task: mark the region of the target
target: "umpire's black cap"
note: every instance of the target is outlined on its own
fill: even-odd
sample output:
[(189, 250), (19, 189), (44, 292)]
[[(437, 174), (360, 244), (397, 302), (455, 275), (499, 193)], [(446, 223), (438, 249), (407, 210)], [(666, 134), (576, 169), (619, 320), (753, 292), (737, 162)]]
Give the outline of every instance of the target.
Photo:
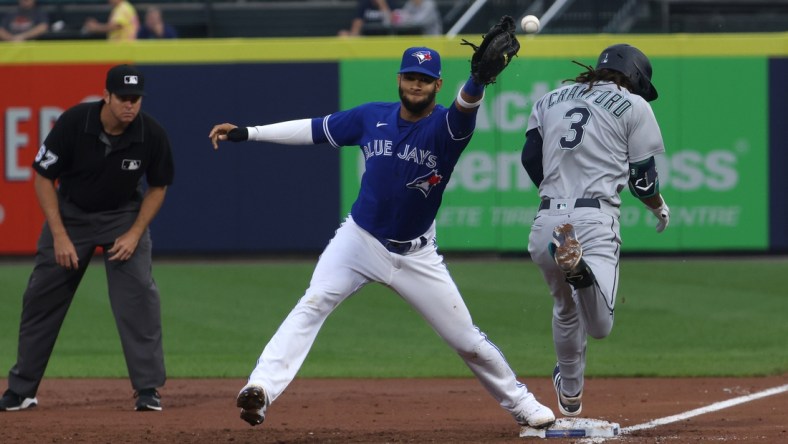
[(108, 71), (106, 79), (106, 89), (111, 93), (120, 96), (144, 96), (144, 76), (138, 69), (130, 65), (125, 64), (114, 66)]

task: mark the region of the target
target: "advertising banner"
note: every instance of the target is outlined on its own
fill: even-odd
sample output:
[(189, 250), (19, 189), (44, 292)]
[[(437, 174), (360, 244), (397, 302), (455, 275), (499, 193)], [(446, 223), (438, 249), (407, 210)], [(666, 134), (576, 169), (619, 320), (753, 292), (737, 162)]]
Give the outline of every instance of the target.
[[(654, 230), (656, 219), (640, 202), (624, 190), (621, 223), (625, 250), (666, 251), (716, 249), (766, 249), (768, 241), (767, 185), (768, 129), (766, 71), (768, 62), (763, 58), (655, 58), (651, 59), (654, 66), (654, 82), (660, 92), (660, 98), (652, 104), (664, 137), (667, 153), (657, 159), (662, 192), (672, 210), (671, 227), (659, 236)], [(539, 203), (538, 191), (521, 165), (520, 157), (531, 106), (544, 94), (580, 73), (583, 69), (567, 60), (531, 58), (512, 62), (497, 83), (488, 87), (484, 101), (479, 110), (476, 132), (453, 174), (437, 219), (439, 244), (443, 249), (525, 251), (531, 223)], [(343, 107), (349, 107), (370, 100), (398, 100), (396, 83), (386, 80), (395, 76), (399, 61), (351, 60), (342, 64)], [(342, 154), (343, 212), (352, 204), (363, 168), (358, 149), (344, 148)], [(468, 74), (468, 61), (443, 58), (443, 88), (437, 97), (439, 103), (449, 107)], [(744, 93), (734, 93), (727, 78), (708, 74), (715, 72), (733, 72), (753, 80)], [(581, 63), (594, 64), (596, 59), (578, 58)]]
[[(227, 121), (250, 126), (284, 120), (326, 115), (337, 108), (337, 65), (333, 63), (183, 65), (137, 65), (146, 77), (146, 92), (142, 109), (161, 123), (169, 135), (175, 161), (175, 181), (168, 190), (164, 205), (150, 226), (156, 252), (169, 253), (222, 252), (318, 251), (323, 248), (338, 224), (338, 153), (330, 146), (308, 148), (256, 143), (237, 144), (224, 143), (219, 151), (214, 150), (207, 136), (213, 125)], [(32, 254), (44, 219), (34, 191), (32, 162), (51, 127), (64, 110), (82, 101), (101, 99), (107, 71), (113, 64), (6, 65), (0, 71), (0, 84), (15, 86), (5, 88), (0, 100), (3, 115), (0, 193), (0, 254)], [(293, 100), (293, 91), (287, 88), (259, 87), (281, 83), (282, 78), (299, 85), (299, 100)]]
[(29, 253), (33, 251), (44, 220), (32, 184), (34, 173), (32, 164), (38, 150), (58, 116), (67, 108), (82, 101), (101, 99), (106, 72), (110, 65), (98, 64), (83, 65), (36, 65), (4, 66), (0, 71), (0, 83), (3, 87), (3, 92), (0, 96), (0, 110), (3, 116), (0, 138), (3, 142), (2, 147), (0, 186), (0, 253), (12, 254)]
[[(0, 45), (0, 110), (3, 116), (0, 134), (0, 255), (33, 254), (43, 219), (34, 191), (32, 161), (58, 115), (74, 103), (101, 98), (107, 68), (120, 63), (136, 63), (147, 77), (143, 108), (168, 130), (175, 159), (175, 181), (151, 227), (155, 252), (176, 254), (225, 253), (316, 252), (323, 248), (357, 196), (363, 165), (359, 147), (335, 149), (327, 144), (301, 147), (261, 143), (225, 144), (216, 152), (206, 136), (215, 123), (230, 122), (247, 126), (321, 116), (370, 101), (398, 101), (396, 76), (403, 48), (426, 43), (407, 36), (357, 39), (191, 39), (110, 45), (102, 41), (68, 42), (27, 42), (22, 45)], [(788, 244), (784, 164), (785, 105), (786, 35), (766, 34), (627, 36), (628, 41), (650, 55), (660, 99), (652, 103), (668, 153), (657, 159), (662, 190), (672, 210), (671, 226), (663, 234), (654, 233), (655, 217), (624, 189), (621, 221), (624, 252), (688, 252), (722, 250), (784, 250)], [(605, 35), (523, 37), (523, 49), (495, 84), (489, 86), (478, 116), (477, 131), (452, 176), (437, 221), (439, 246), (449, 250), (523, 252), (540, 196), (519, 162), (531, 106), (539, 97), (582, 71), (572, 60), (592, 65), (600, 48), (618, 42)], [(470, 49), (457, 38), (434, 38), (427, 43), (442, 53), (443, 85), (437, 102), (449, 107), (469, 72)], [(746, 87), (737, 86), (725, 72), (746, 80)]]

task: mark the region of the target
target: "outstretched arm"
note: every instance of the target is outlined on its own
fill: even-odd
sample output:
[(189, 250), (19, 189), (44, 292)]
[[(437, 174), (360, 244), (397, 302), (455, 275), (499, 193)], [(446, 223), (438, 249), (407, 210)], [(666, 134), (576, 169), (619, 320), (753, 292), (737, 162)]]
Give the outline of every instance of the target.
[(495, 82), (497, 77), (508, 65), (512, 58), (516, 56), (520, 48), (520, 44), (515, 35), (515, 27), (513, 19), (509, 16), (503, 16), (498, 24), (494, 25), (483, 37), (482, 43), (478, 46), (464, 39), (462, 44), (470, 46), (474, 52), (471, 61), (471, 73), (470, 77), (459, 93), (455, 102), (458, 109), (463, 112), (469, 113), (479, 106), (484, 94), (484, 87)]
[(472, 113), (480, 106), (484, 96), (484, 85), (475, 82), (471, 76), (466, 82), (459, 92), (455, 101), (455, 105), (459, 111), (466, 113)]
[(211, 139), (214, 149), (218, 149), (218, 142), (228, 140), (233, 142), (252, 141), (269, 142), (288, 145), (310, 145), (315, 143), (312, 136), (312, 119), (300, 119), (266, 125), (250, 127), (239, 127), (230, 123), (226, 123), (215, 125), (209, 134), (209, 138)]

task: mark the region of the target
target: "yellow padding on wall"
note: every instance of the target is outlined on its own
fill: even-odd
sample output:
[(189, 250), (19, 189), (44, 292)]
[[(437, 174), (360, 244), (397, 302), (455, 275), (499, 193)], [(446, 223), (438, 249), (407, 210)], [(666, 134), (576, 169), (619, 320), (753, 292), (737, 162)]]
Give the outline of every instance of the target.
[[(393, 36), (350, 38), (331, 37), (315, 38), (250, 39), (246, 38), (209, 39), (150, 40), (125, 43), (117, 43), (100, 40), (74, 41), (31, 41), (19, 43), (0, 43), (0, 64), (72, 63), (124, 61), (147, 64), (300, 61), (334, 61), (350, 59), (388, 59), (400, 57), (405, 48), (411, 46), (429, 46), (439, 51), (443, 57), (470, 57), (470, 48), (460, 45), (462, 37), (476, 43), (481, 42), (481, 35), (465, 35), (449, 39), (445, 37)], [(603, 47), (616, 43), (629, 43), (642, 49), (649, 57), (676, 56), (788, 56), (788, 32), (753, 34), (700, 34), (626, 35), (601, 34), (589, 35), (520, 35), (522, 47), (519, 57), (594, 57)]]

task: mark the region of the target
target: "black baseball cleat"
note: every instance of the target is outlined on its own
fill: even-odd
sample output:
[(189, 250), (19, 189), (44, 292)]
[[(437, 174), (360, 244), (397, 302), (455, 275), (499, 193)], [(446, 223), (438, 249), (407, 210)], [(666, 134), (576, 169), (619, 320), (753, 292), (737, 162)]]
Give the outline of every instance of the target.
[(250, 384), (243, 388), (237, 397), (236, 406), (242, 409), (240, 413), (241, 418), (252, 426), (255, 426), (263, 423), (265, 418), (265, 413), (268, 403), (265, 391), (261, 386)]
[(136, 411), (162, 411), (161, 396), (154, 387), (149, 389), (143, 389), (135, 392), (134, 397), (136, 398), (135, 407)]
[(566, 277), (566, 281), (576, 289), (585, 288), (591, 286), (596, 281), (592, 271), (583, 259), (583, 250), (581, 245), (576, 236), (574, 228), (572, 224), (567, 223), (555, 227), (553, 233), (553, 242), (550, 246), (550, 252), (559, 268), (563, 271)]
[(558, 363), (556, 365), (553, 372), (553, 377), (552, 377), (555, 390), (557, 395), (559, 411), (565, 416), (573, 417), (579, 415), (582, 410), (582, 391), (575, 396), (568, 396), (564, 395), (561, 389), (561, 377)]
[(19, 395), (8, 388), (0, 399), (0, 411), (17, 411), (36, 407), (38, 402), (36, 397), (32, 397), (32, 398)]

